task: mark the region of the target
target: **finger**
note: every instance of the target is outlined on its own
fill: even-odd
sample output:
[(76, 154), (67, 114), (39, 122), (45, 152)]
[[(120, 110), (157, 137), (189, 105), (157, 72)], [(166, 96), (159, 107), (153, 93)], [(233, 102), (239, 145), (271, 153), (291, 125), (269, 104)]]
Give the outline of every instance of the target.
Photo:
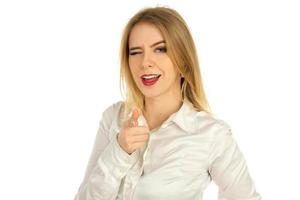
[(140, 142), (144, 142), (148, 140), (149, 139), (149, 135), (148, 134), (145, 134), (141, 135), (137, 135), (132, 138), (133, 143)]
[(136, 121), (137, 121), (139, 116), (139, 112), (138, 112), (137, 108), (133, 108), (132, 119)]
[(132, 148), (135, 149), (136, 149), (140, 148), (144, 146), (146, 142), (136, 142), (132, 144)]
[(130, 121), (130, 125), (131, 127), (135, 127), (138, 126), (138, 122), (139, 114), (138, 110), (135, 108), (133, 108), (132, 113), (132, 115)]
[(147, 127), (141, 126), (137, 126), (135, 127), (131, 127), (130, 130), (130, 135), (138, 135), (149, 134), (149, 131)]
[(129, 122), (129, 127), (137, 127), (138, 126), (138, 122), (132, 119), (130, 119)]

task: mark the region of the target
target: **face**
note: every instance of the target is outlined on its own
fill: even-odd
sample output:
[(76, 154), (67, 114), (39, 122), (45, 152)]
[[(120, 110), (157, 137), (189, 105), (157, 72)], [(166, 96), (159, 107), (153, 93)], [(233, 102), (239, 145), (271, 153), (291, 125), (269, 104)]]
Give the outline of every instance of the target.
[(160, 31), (153, 24), (144, 22), (140, 22), (133, 27), (130, 34), (129, 39), (129, 64), (132, 75), (136, 84), (145, 97), (145, 98), (164, 97), (169, 98), (173, 98), (180, 95), (180, 75), (178, 71), (174, 66), (171, 60), (167, 54), (166, 44), (162, 35)]

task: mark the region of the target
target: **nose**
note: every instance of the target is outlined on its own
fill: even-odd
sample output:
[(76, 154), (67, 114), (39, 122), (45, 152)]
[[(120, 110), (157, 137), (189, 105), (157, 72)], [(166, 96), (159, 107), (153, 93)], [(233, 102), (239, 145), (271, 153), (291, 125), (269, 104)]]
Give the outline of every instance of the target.
[(142, 66), (144, 68), (152, 67), (153, 65), (152, 57), (151, 57), (150, 53), (145, 52), (143, 55)]

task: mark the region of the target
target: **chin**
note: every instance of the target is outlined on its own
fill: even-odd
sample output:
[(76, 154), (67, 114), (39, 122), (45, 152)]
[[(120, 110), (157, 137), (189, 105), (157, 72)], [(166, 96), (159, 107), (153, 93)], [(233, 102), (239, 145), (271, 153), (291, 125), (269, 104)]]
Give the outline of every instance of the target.
[(145, 92), (146, 91), (142, 91), (142, 95), (143, 93), (144, 97), (149, 98), (153, 98), (158, 96), (162, 93), (155, 91), (156, 92), (152, 91), (153, 92), (149, 91)]
[(144, 97), (149, 98), (153, 98), (158, 96), (160, 95), (156, 94), (150, 93), (152, 94), (147, 93), (143, 93)]

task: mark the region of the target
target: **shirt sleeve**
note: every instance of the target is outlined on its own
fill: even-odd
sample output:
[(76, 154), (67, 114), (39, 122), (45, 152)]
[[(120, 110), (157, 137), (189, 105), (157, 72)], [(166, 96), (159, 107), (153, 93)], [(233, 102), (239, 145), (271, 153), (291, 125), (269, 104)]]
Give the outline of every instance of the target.
[(236, 142), (232, 135), (230, 127), (225, 130), (220, 131), (214, 139), (211, 148), (211, 152), (209, 160), (209, 172), (212, 179), (216, 184), (219, 188), (219, 192), (218, 197), (219, 200), (261, 200), (260, 194), (256, 192), (255, 186), (253, 180), (252, 180), (248, 171), (245, 159)]
[(86, 170), (84, 178), (78, 190), (74, 200), (111, 200), (116, 199), (122, 178), (124, 177), (130, 168), (135, 162), (137, 159), (137, 150), (130, 155), (121, 148), (117, 140), (117, 135), (110, 138), (109, 135), (110, 127), (112, 124), (113, 119), (118, 112), (116, 112), (116, 103), (105, 110), (102, 115), (94, 144), (92, 151)]

